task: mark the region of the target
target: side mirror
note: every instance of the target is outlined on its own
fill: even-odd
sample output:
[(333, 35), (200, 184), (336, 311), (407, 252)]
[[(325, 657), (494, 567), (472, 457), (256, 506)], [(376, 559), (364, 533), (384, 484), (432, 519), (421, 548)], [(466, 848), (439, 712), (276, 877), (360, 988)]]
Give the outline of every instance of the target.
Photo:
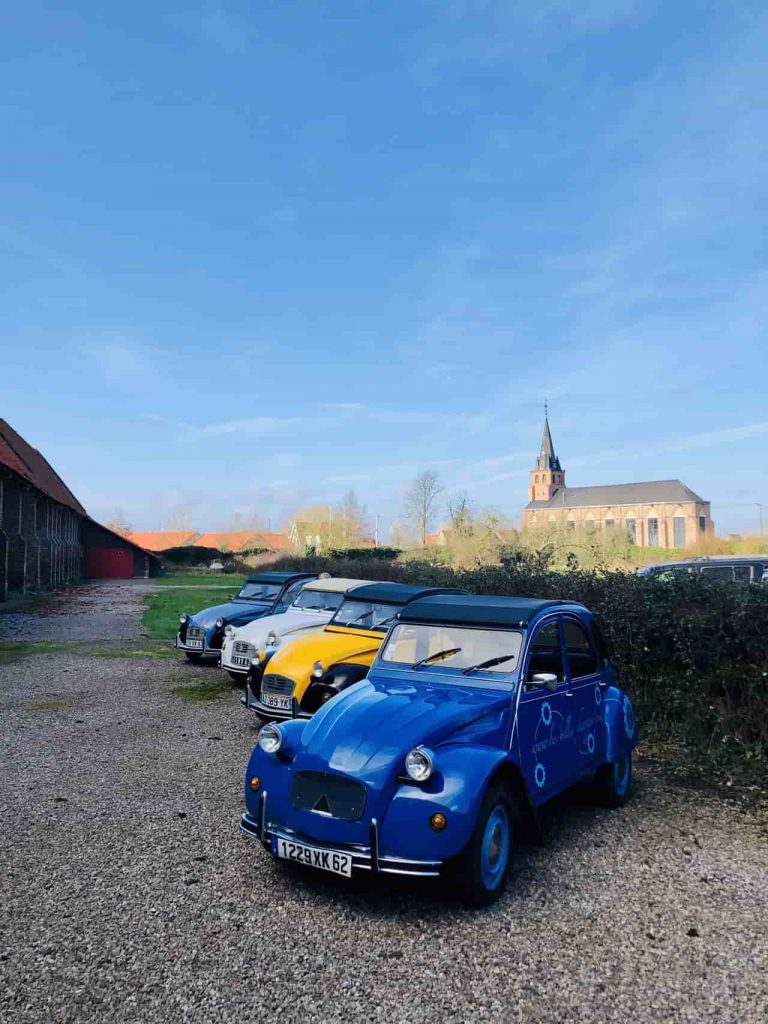
[(528, 685), (535, 688), (544, 688), (551, 692), (556, 691), (558, 684), (558, 679), (556, 675), (551, 673), (540, 673), (532, 675), (534, 676), (528, 681)]

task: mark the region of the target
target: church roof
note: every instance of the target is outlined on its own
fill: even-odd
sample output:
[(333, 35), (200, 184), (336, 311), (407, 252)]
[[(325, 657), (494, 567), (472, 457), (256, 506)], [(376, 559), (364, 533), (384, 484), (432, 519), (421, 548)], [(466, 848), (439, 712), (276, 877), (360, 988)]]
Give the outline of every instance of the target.
[(570, 508), (661, 503), (706, 502), (703, 498), (697, 494), (679, 480), (667, 480), (620, 484), (578, 487), (558, 487), (550, 500), (529, 502), (525, 509), (529, 510)]

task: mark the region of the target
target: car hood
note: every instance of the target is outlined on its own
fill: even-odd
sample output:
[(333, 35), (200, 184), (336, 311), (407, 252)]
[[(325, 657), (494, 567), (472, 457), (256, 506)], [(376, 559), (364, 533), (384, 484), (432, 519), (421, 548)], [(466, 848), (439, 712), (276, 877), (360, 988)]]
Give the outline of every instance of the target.
[(298, 682), (308, 681), (314, 661), (320, 660), (326, 670), (339, 662), (364, 656), (370, 664), (384, 639), (384, 632), (326, 629), (321, 632), (295, 638), (286, 637), (285, 643), (279, 647), (269, 664), (269, 672), (284, 675)]
[(436, 747), (480, 718), (498, 714), (510, 706), (512, 692), (466, 687), (456, 684), (415, 683), (410, 681), (369, 679), (344, 692), (321, 709), (303, 730), (295, 766), (330, 770), (353, 775), (373, 785), (382, 785), (394, 770), (401, 772), (405, 755), (417, 745)]
[(264, 616), (269, 612), (271, 604), (249, 601), (239, 601), (237, 602), (229, 602), (202, 610), (190, 616), (188, 624), (208, 628), (214, 627), (217, 618), (222, 618), (229, 622), (235, 621), (242, 616), (252, 619)]
[(248, 623), (237, 629), (236, 639), (249, 642), (257, 646), (261, 646), (265, 643), (267, 635), (272, 631), (281, 637), (289, 637), (292, 632), (307, 629), (320, 629), (331, 619), (332, 612), (310, 611), (288, 611), (274, 615), (267, 615), (253, 622)]

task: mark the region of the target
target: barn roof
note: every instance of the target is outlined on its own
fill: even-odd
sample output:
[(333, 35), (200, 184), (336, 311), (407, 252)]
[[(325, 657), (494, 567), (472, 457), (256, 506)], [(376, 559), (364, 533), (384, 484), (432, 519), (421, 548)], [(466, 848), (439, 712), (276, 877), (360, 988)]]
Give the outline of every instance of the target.
[(82, 515), (86, 515), (85, 509), (39, 451), (27, 443), (5, 420), (0, 418), (0, 464), (21, 476), (48, 497)]

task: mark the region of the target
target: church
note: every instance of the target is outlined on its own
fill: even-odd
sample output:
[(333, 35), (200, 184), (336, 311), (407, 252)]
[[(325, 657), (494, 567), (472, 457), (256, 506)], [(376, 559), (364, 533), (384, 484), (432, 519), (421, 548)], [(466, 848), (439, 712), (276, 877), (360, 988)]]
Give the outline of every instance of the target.
[(644, 547), (683, 548), (694, 543), (702, 536), (713, 532), (710, 504), (678, 479), (594, 486), (566, 487), (565, 472), (555, 452), (546, 411), (539, 455), (530, 473), (529, 500), (523, 512), (522, 529), (544, 529), (562, 527), (568, 530), (602, 531), (606, 534), (623, 532), (633, 544)]

